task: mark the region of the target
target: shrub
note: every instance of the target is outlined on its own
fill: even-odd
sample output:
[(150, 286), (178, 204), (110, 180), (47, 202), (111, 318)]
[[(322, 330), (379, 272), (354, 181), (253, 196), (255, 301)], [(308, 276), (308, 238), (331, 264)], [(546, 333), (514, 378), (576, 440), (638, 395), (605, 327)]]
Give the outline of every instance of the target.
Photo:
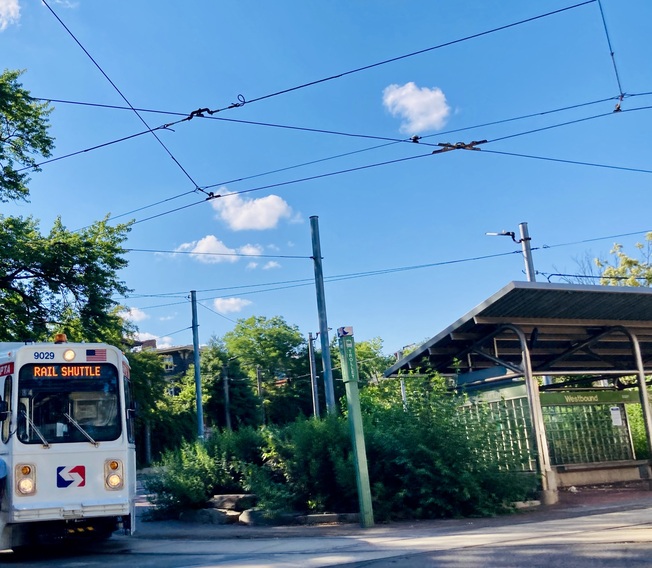
[(224, 430), (213, 433), (206, 444), (206, 450), (213, 459), (215, 468), (215, 485), (214, 494), (237, 493), (245, 491), (245, 479), (253, 468), (261, 466), (263, 462), (262, 454), (263, 450), (264, 438), (262, 431), (249, 427), (243, 427), (235, 431)]
[[(534, 490), (536, 479), (532, 476), (502, 471), (490, 452), (482, 452), (487, 436), (473, 434), (460, 419), (459, 408), (461, 401), (449, 393), (438, 379), (426, 379), (410, 385), (405, 406), (395, 383), (386, 382), (361, 392), (367, 455), (375, 518), (379, 520), (491, 515), (509, 510), (512, 502), (528, 498)], [(359, 510), (349, 425), (345, 417), (329, 416), (323, 420), (301, 419), (282, 426), (270, 426), (257, 430), (246, 428), (214, 434), (205, 445), (184, 443), (179, 451), (166, 453), (159, 468), (160, 475), (146, 485), (155, 494), (154, 502), (163, 512), (200, 507), (216, 492), (245, 491), (255, 493), (261, 506), (270, 517), (285, 512), (351, 512)]]
[(155, 466), (155, 474), (144, 480), (145, 489), (152, 495), (151, 500), (156, 507), (157, 513), (162, 516), (169, 516), (180, 512), (185, 509), (194, 509), (202, 507), (212, 496), (217, 480), (214, 460), (210, 457), (204, 445), (199, 442), (184, 442), (179, 450), (165, 452), (160, 463)]
[(351, 459), (351, 446), (346, 423), (336, 417), (331, 416), (323, 420), (301, 419), (281, 427), (272, 427), (265, 429), (265, 444), (263, 450), (264, 463), (260, 467), (250, 469), (248, 480), (251, 490), (258, 496), (260, 506), (276, 512), (292, 510), (302, 512), (350, 511), (356, 509), (355, 479)]

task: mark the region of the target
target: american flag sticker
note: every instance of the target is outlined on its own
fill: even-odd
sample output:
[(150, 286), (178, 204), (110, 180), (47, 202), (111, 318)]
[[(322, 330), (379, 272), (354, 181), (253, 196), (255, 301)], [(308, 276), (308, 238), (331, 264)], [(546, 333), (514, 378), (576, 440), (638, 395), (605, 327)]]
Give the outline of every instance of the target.
[(90, 362), (107, 361), (107, 349), (86, 349), (86, 361)]

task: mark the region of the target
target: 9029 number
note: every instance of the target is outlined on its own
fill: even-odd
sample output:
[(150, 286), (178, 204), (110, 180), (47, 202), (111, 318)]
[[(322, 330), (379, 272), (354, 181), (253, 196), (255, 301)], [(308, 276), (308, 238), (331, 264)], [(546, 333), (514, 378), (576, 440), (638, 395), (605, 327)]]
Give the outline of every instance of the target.
[(56, 357), (55, 356), (54, 352), (50, 352), (45, 351), (41, 352), (34, 352), (34, 359), (37, 360), (52, 360)]

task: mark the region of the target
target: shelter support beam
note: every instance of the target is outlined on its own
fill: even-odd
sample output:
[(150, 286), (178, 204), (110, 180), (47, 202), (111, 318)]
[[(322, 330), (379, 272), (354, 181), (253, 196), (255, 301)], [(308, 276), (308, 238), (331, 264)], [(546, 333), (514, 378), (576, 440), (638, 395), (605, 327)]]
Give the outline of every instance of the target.
[(644, 368), (639, 341), (636, 335), (626, 328), (621, 328), (623, 332), (630, 338), (638, 372), (637, 376), (639, 388), (639, 393), (646, 434), (648, 450), (652, 457), (652, 419), (647, 388)]
[(539, 393), (538, 383), (533, 375), (526, 335), (517, 326), (507, 325), (503, 328), (512, 330), (518, 338), (521, 345), (523, 374), (525, 380), (537, 454), (537, 462), (541, 477), (542, 491), (541, 500), (544, 505), (552, 505), (558, 501), (558, 494), (556, 473), (552, 471)]

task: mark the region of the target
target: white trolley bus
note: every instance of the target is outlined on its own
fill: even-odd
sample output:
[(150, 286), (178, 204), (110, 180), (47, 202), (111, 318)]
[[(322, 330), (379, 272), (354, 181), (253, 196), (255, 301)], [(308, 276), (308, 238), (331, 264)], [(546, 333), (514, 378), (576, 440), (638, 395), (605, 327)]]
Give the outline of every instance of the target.
[(54, 343), (0, 343), (0, 549), (23, 548), (41, 543), (63, 542), (68, 538), (107, 538), (120, 527), (129, 534), (134, 531), (136, 480), (134, 406), (130, 392), (129, 364), (119, 348), (104, 344), (67, 343), (64, 334), (58, 334)]

